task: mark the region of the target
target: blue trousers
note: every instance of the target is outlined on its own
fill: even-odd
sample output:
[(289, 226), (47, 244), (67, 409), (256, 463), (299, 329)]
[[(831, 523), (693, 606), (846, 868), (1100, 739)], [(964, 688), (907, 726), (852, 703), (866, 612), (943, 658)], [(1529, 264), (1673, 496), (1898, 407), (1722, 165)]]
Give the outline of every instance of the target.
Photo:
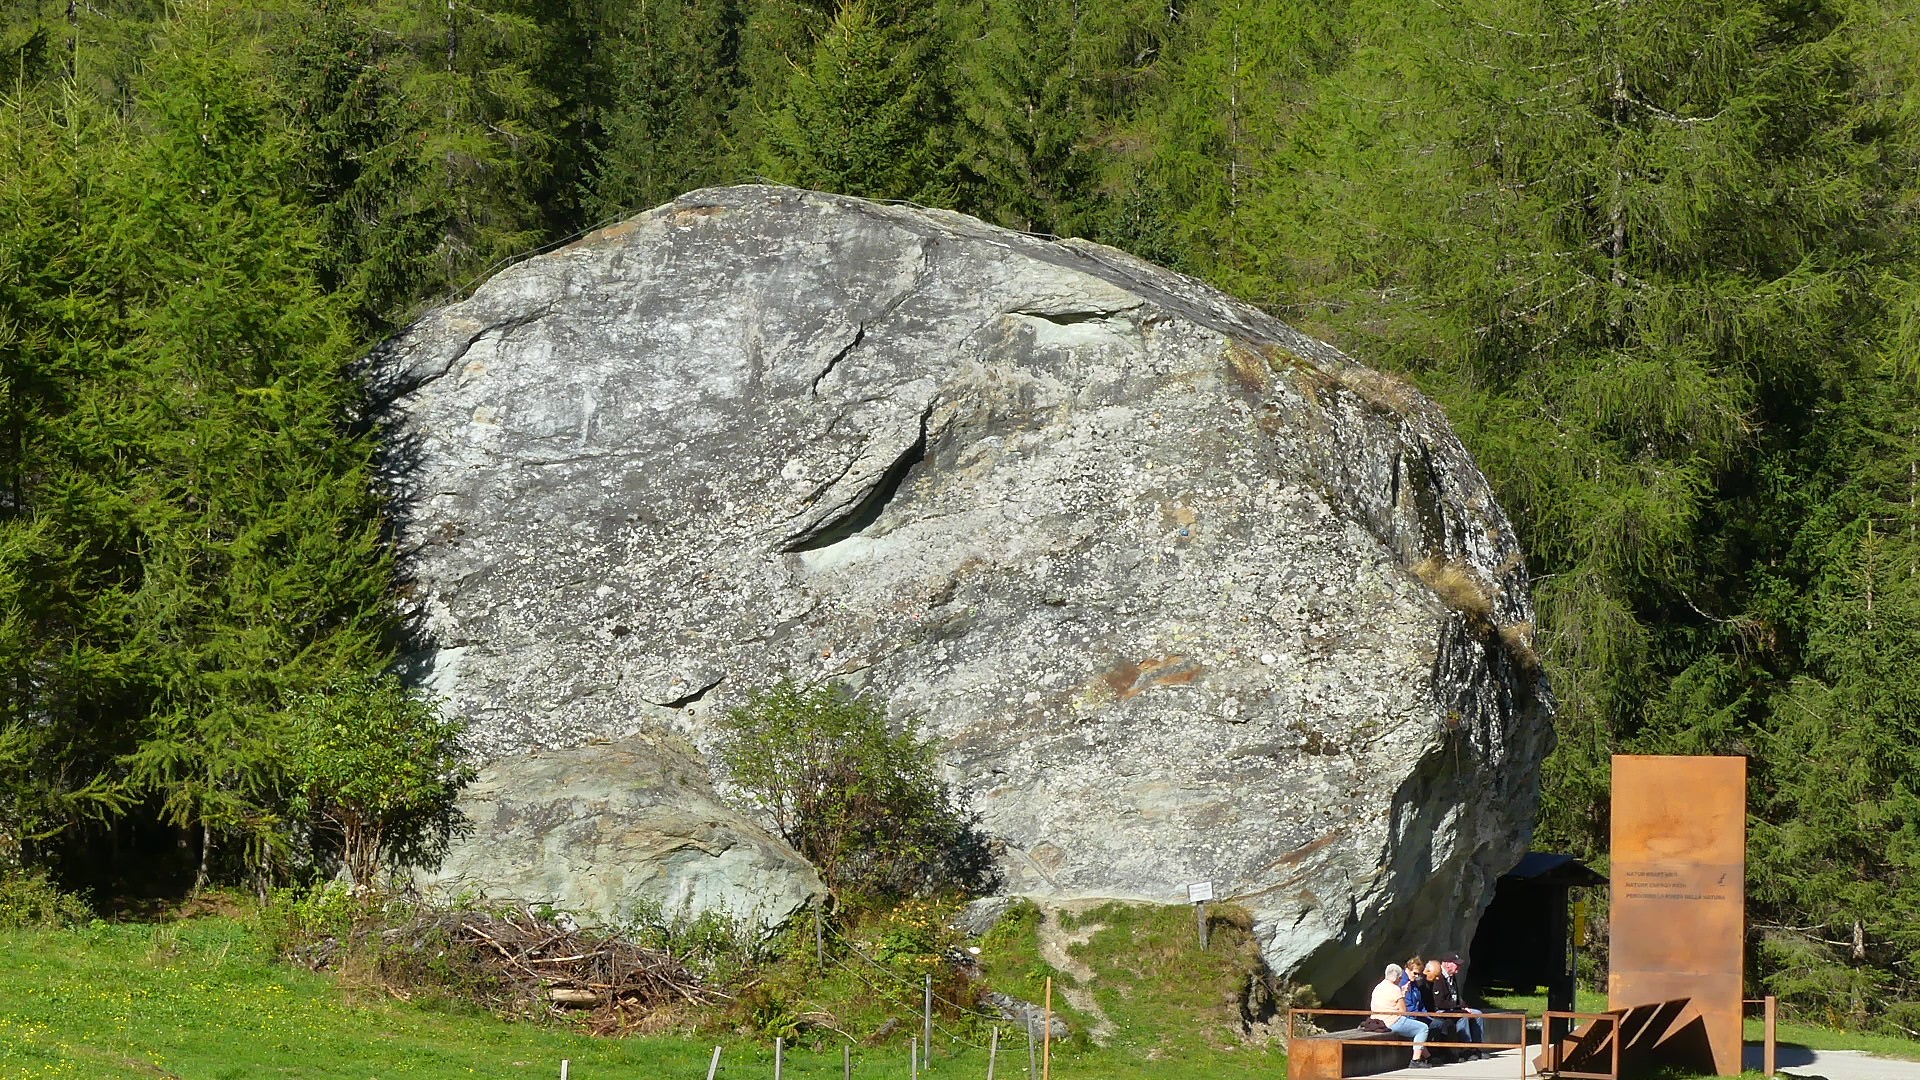
[(1388, 1028), (1395, 1033), (1411, 1039), (1415, 1045), (1416, 1050), (1424, 1045), (1430, 1036), (1430, 1030), (1427, 1024), (1412, 1017), (1400, 1016), (1386, 1021)]

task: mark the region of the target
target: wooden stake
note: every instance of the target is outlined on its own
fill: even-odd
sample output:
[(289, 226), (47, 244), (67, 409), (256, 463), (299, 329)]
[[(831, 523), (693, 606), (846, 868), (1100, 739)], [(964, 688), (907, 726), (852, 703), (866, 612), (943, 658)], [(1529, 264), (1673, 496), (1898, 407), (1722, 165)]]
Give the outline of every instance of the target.
[(824, 947), (822, 917), (820, 909), (817, 905), (814, 910), (814, 922), (816, 953), (816, 962), (818, 966), (824, 966)]
[(707, 1078), (707, 1080), (715, 1080), (717, 1069), (721, 1058), (722, 1046), (717, 1044), (714, 1049)]
[(783, 1038), (777, 1036), (775, 1044), (774, 1080), (782, 1080), (784, 1043)]
[(1766, 1076), (1770, 1078), (1776, 1074), (1777, 1024), (1777, 996), (1769, 995), (1764, 998), (1764, 1023), (1763, 1070)]
[(925, 975), (923, 1005), (923, 1032), (921, 1058), (923, 1067), (930, 1072), (931, 1058), (931, 1022), (932, 1000), (931, 975)]
[(918, 1063), (919, 1059), (918, 1036), (911, 1036), (910, 1041), (910, 1080), (918, 1080)]
[(1208, 947), (1208, 923), (1206, 902), (1202, 901), (1196, 904), (1198, 931), (1198, 936), (1201, 950), (1206, 951)]
[(986, 1080), (994, 1080), (995, 1066), (999, 1036), (999, 1029), (996, 1025), (992, 1030), (989, 1051), (989, 1059), (987, 1067)]
[(1025, 1024), (1029, 1057), (1029, 1068), (1027, 1074), (1028, 1080), (1036, 1080), (1038, 1073), (1034, 1040), (1030, 1013), (1028, 1013)]
[(844, 1080), (851, 1080), (852, 1074), (850, 1051), (850, 1045), (843, 1043), (843, 1074)]
[(1042, 1080), (1050, 1080), (1051, 1007), (1051, 999), (1052, 981), (1050, 975), (1046, 980), (1045, 986), (1043, 1039), (1041, 1059), (1042, 1073)]
[(564, 1058), (561, 1063), (560, 1076), (560, 1080), (568, 1080), (569, 1076), (569, 1069), (570, 1061)]

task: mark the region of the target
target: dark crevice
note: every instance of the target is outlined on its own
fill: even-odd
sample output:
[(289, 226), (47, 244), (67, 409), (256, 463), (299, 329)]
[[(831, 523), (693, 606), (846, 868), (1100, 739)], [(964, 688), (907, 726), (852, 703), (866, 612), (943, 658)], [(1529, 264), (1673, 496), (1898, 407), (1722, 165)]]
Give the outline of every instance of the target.
[(924, 459), (928, 440), (928, 422), (932, 409), (931, 404), (921, 413), (918, 438), (887, 469), (861, 500), (842, 514), (819, 523), (813, 528), (786, 541), (778, 549), (784, 552), (802, 552), (818, 550), (847, 539), (873, 525), (896, 495), (913, 468)]
[(1008, 314), (1027, 317), (1062, 326), (1068, 326), (1082, 323), (1109, 319), (1128, 309), (1054, 312), (1022, 309), (1015, 309)]
[(690, 705), (700, 700), (724, 680), (724, 676), (720, 676), (678, 698), (656, 703), (663, 707), (673, 709), (679, 709)]
[(863, 321), (857, 325), (856, 334), (850, 342), (830, 357), (822, 369), (813, 379), (810, 385), (810, 394), (817, 396), (820, 384), (835, 368), (843, 360), (862, 343), (869, 324)]

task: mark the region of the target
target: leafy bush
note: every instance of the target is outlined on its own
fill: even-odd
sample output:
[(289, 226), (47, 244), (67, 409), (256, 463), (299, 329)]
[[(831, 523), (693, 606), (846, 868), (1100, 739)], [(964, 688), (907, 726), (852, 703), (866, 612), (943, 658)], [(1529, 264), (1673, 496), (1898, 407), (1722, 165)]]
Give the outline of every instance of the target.
[(89, 920), (92, 914), (85, 903), (74, 895), (61, 891), (42, 874), (18, 870), (0, 871), (0, 929), (35, 928), (52, 928), (83, 923)]
[(381, 902), (368, 893), (358, 893), (338, 882), (324, 882), (309, 888), (278, 889), (269, 894), (255, 915), (260, 933), (274, 954), (317, 970), (328, 968), (345, 951), (367, 923), (374, 921)]
[(759, 693), (723, 717), (722, 764), (753, 808), (769, 817), (779, 833), (816, 867), (842, 902), (883, 903), (905, 897), (980, 892), (993, 886), (991, 862), (975, 816), (936, 774), (935, 750), (909, 721), (893, 732), (882, 704), (830, 687), (805, 687), (787, 680)]
[(356, 885), (369, 886), (382, 866), (435, 858), (463, 821), (453, 803), (459, 791), (474, 778), (473, 768), (463, 761), (457, 741), (465, 723), (442, 715), (433, 704), (412, 692), (391, 675), (351, 680), (333, 690), (302, 697), (293, 710), (295, 736), (291, 767), (298, 789), (294, 811), (311, 817), (321, 831), (337, 839), (347, 874)]
[(782, 950), (783, 945), (791, 952), (794, 945), (766, 939), (758, 927), (730, 918), (724, 911), (710, 910), (695, 915), (683, 910), (672, 914), (657, 906), (636, 905), (625, 924), (618, 928), (618, 935), (641, 947), (658, 950), (677, 957), (703, 979), (716, 985), (734, 985), (746, 979), (747, 974)]

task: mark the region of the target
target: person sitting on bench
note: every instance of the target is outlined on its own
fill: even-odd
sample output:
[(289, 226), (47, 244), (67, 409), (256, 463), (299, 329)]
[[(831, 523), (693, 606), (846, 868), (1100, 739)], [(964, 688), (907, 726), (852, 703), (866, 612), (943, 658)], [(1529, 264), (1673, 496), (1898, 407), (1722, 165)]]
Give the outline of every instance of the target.
[[(1429, 970), (1428, 978), (1432, 988), (1436, 1012), (1465, 1012), (1473, 1015), (1445, 1021), (1451, 1025), (1453, 1037), (1442, 1041), (1485, 1042), (1483, 1025), (1479, 1018), (1481, 1011), (1467, 1006), (1463, 1000), (1459, 958), (1456, 953), (1448, 953), (1438, 961), (1438, 975)], [(1470, 1060), (1488, 1056), (1483, 1052), (1473, 1052), (1466, 1055)]]
[(1390, 1031), (1412, 1040), (1413, 1048), (1410, 1067), (1427, 1068), (1432, 1066), (1425, 1044), (1430, 1034), (1427, 1024), (1405, 1013), (1405, 992), (1401, 986), (1405, 971), (1399, 964), (1390, 964), (1385, 968), (1383, 980), (1372, 990), (1371, 999), (1372, 1019), (1384, 1025)]
[[(1441, 961), (1428, 961), (1423, 980), (1427, 988), (1430, 1011), (1441, 1013), (1455, 1013), (1465, 1011), (1455, 988), (1446, 980)], [(1443, 1017), (1431, 1017), (1428, 1022), (1436, 1040), (1443, 1042), (1482, 1042), (1478, 1030), (1478, 1022), (1465, 1017)], [(1450, 1048), (1440, 1054), (1442, 1060), (1475, 1060), (1483, 1055), (1471, 1049)]]

